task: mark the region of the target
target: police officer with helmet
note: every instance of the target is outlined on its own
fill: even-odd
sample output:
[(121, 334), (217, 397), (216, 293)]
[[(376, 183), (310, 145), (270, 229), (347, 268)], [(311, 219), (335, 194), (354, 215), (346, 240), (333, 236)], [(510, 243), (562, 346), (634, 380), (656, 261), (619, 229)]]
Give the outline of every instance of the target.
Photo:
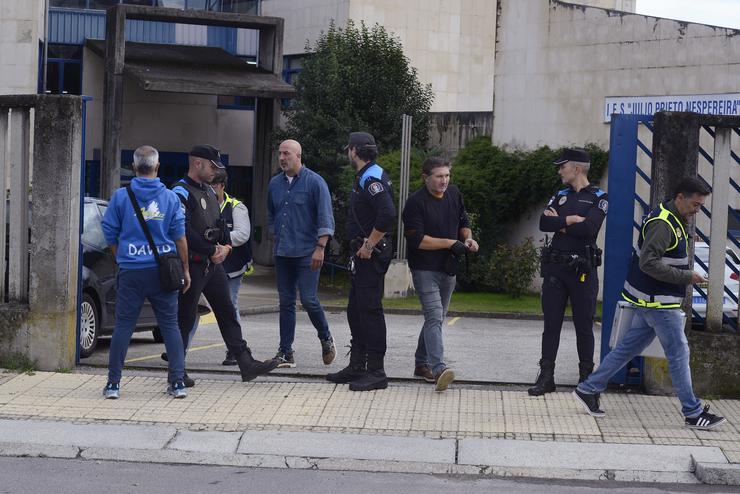
[[(186, 235), (190, 258), (191, 289), (179, 296), (178, 321), (185, 349), (189, 346), (197, 313), (197, 303), (201, 293), (205, 295), (214, 313), (223, 339), (229, 352), (236, 357), (243, 381), (251, 380), (274, 369), (278, 365), (274, 360), (260, 361), (254, 359), (244, 339), (231, 297), (226, 273), (223, 264), (232, 249), (228, 227), (222, 215), (218, 200), (213, 188), (209, 185), (218, 170), (226, 167), (221, 163), (219, 150), (209, 145), (197, 145), (189, 153), (189, 173), (176, 183), (172, 190), (180, 197), (185, 213)], [(186, 375), (185, 386), (194, 386), (194, 381)]]
[(559, 158), (554, 161), (563, 184), (567, 186), (552, 197), (540, 218), (540, 231), (554, 233), (552, 241), (543, 248), (541, 261), (542, 289), (542, 307), (544, 318), (540, 366), (540, 371), (534, 386), (528, 389), (529, 395), (536, 396), (555, 391), (554, 370), (566, 304), (570, 300), (576, 333), (579, 362), (579, 382), (584, 381), (593, 370), (594, 340), (593, 325), (598, 289), (597, 267), (601, 264), (601, 251), (596, 245), (596, 239), (608, 209), (608, 195), (599, 188), (590, 184), (587, 175), (590, 165), (590, 155), (583, 149), (565, 149)]
[(364, 132), (351, 132), (346, 150), (351, 163), (357, 172), (351, 193), (347, 224), (347, 238), (350, 242), (350, 254), (351, 286), (348, 303), (347, 314), (352, 339), (349, 365), (338, 372), (327, 375), (327, 380), (336, 383), (348, 383), (351, 391), (364, 391), (387, 388), (388, 383), (384, 368), (384, 357), (386, 350), (386, 326), (382, 304), (384, 281), (393, 253), (391, 234), (394, 224), (396, 212), (388, 174), (375, 162), (378, 152), (374, 136)]

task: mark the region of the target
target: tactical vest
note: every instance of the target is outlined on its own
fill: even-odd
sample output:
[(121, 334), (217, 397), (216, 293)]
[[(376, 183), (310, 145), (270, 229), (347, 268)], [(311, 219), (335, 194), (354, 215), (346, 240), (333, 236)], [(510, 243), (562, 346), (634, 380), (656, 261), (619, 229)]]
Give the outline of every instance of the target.
[(654, 209), (643, 221), (638, 239), (637, 248), (633, 253), (628, 275), (621, 295), (626, 300), (637, 306), (652, 308), (679, 308), (686, 294), (686, 285), (669, 283), (654, 279), (642, 271), (639, 266), (639, 258), (644, 241), (646, 228), (649, 223), (655, 221), (664, 221), (671, 227), (673, 234), (673, 242), (663, 255), (661, 261), (678, 269), (689, 270), (688, 247), (685, 229), (679, 219), (662, 204), (658, 208)]
[(220, 208), (215, 194), (209, 186), (204, 189), (192, 185), (185, 180), (182, 179), (175, 184), (186, 189), (196, 206), (190, 212), (190, 227), (197, 233), (202, 235), (207, 228), (218, 228), (220, 217)]
[[(223, 266), (228, 276), (231, 278), (241, 275), (246, 271), (247, 264), (252, 261), (252, 254), (249, 239), (247, 242), (237, 247), (234, 247), (223, 263)], [(241, 202), (237, 199), (230, 197), (224, 192), (225, 199), (220, 207), (222, 215), (230, 232), (233, 230), (233, 209)]]

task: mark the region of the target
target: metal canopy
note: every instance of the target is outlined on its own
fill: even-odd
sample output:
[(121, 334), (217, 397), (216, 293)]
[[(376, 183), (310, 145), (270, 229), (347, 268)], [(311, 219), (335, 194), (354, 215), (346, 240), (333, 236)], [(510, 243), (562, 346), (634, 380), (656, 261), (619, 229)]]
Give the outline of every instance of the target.
[[(271, 72), (246, 63), (243, 59), (234, 56), (220, 48), (200, 46), (170, 45), (132, 42), (126, 42), (125, 47), (124, 75), (132, 79), (144, 90), (186, 93), (249, 96), (271, 98), (280, 98), (291, 97), (295, 91), (293, 87)], [(101, 58), (105, 58), (105, 42), (101, 40), (87, 40), (86, 45)]]

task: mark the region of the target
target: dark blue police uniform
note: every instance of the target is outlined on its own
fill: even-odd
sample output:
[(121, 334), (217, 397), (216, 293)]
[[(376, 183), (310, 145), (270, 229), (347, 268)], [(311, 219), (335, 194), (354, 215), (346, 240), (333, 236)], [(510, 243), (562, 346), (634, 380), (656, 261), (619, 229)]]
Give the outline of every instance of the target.
[[(541, 366), (551, 364), (553, 369), (559, 345), (566, 304), (570, 300), (576, 332), (580, 374), (583, 380), (593, 370), (594, 338), (592, 329), (599, 283), (596, 268), (601, 262), (601, 253), (596, 244), (596, 239), (608, 209), (608, 198), (606, 192), (595, 186), (589, 185), (578, 191), (570, 187), (562, 189), (550, 199), (547, 208), (553, 208), (558, 216), (548, 216), (543, 213), (540, 218), (540, 230), (544, 232), (555, 232), (551, 244), (542, 250), (541, 274), (543, 278), (542, 295), (542, 308), (544, 316), (544, 329), (541, 348), (542, 354)], [(566, 226), (566, 217), (571, 215), (583, 216), (586, 220)]]
[[(229, 230), (221, 214), (221, 210), (215, 193), (210, 185), (199, 183), (186, 176), (174, 185), (173, 190), (181, 200), (185, 214), (186, 239), (188, 244), (191, 285), (187, 292), (179, 294), (178, 307), (178, 321), (185, 349), (187, 349), (197, 313), (197, 304), (201, 293), (206, 297), (217, 320), (220, 332), (229, 352), (236, 357), (243, 381), (248, 381), (275, 368), (278, 363), (272, 360), (261, 362), (254, 359), (242, 335), (241, 327), (232, 302), (226, 273), (222, 264), (213, 264), (210, 260), (216, 250), (215, 244), (227, 245), (231, 243)], [(220, 161), (218, 150), (208, 145), (194, 147), (188, 154), (209, 161), (220, 168), (224, 168)], [(194, 386), (194, 381), (186, 377), (185, 382), (186, 386)]]
[[(389, 176), (378, 164), (371, 162), (357, 172), (350, 199), (350, 211), (348, 215), (347, 236), (351, 243), (350, 253), (354, 264), (347, 310), (347, 315), (352, 338), (352, 346), (362, 352), (384, 356), (386, 351), (386, 326), (382, 304), (382, 299), (384, 288), (384, 278), (392, 257), (392, 243), (391, 232), (393, 228), (396, 214)], [(373, 252), (370, 259), (361, 259), (354, 256), (357, 249), (357, 242), (351, 241), (368, 237), (374, 228), (379, 231), (388, 232)]]

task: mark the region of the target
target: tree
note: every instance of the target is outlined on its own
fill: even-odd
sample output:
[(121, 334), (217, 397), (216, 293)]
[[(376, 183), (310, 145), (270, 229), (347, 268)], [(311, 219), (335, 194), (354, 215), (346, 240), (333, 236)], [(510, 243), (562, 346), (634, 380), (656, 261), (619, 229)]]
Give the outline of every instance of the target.
[(306, 52), (312, 52), (304, 60), (302, 70), (295, 85), (297, 92), (291, 108), (286, 112), (287, 126), (281, 137), (295, 138), (303, 145), (303, 162), (325, 177), (332, 191), (338, 185), (341, 173), (340, 166), (348, 162), (342, 150), (350, 131), (366, 131), (374, 135), (381, 152), (387, 152), (401, 147), (401, 114), (413, 115), (412, 145), (421, 147), (426, 143), (430, 121), (428, 113), (433, 99), (431, 85), (423, 85), (418, 80), (416, 70), (409, 65), (409, 60), (404, 56), (402, 44), (378, 24), (369, 29), (362, 22), (358, 27), (350, 20), (344, 30), (331, 24), (328, 32), (321, 34), (312, 48), (307, 42)]

